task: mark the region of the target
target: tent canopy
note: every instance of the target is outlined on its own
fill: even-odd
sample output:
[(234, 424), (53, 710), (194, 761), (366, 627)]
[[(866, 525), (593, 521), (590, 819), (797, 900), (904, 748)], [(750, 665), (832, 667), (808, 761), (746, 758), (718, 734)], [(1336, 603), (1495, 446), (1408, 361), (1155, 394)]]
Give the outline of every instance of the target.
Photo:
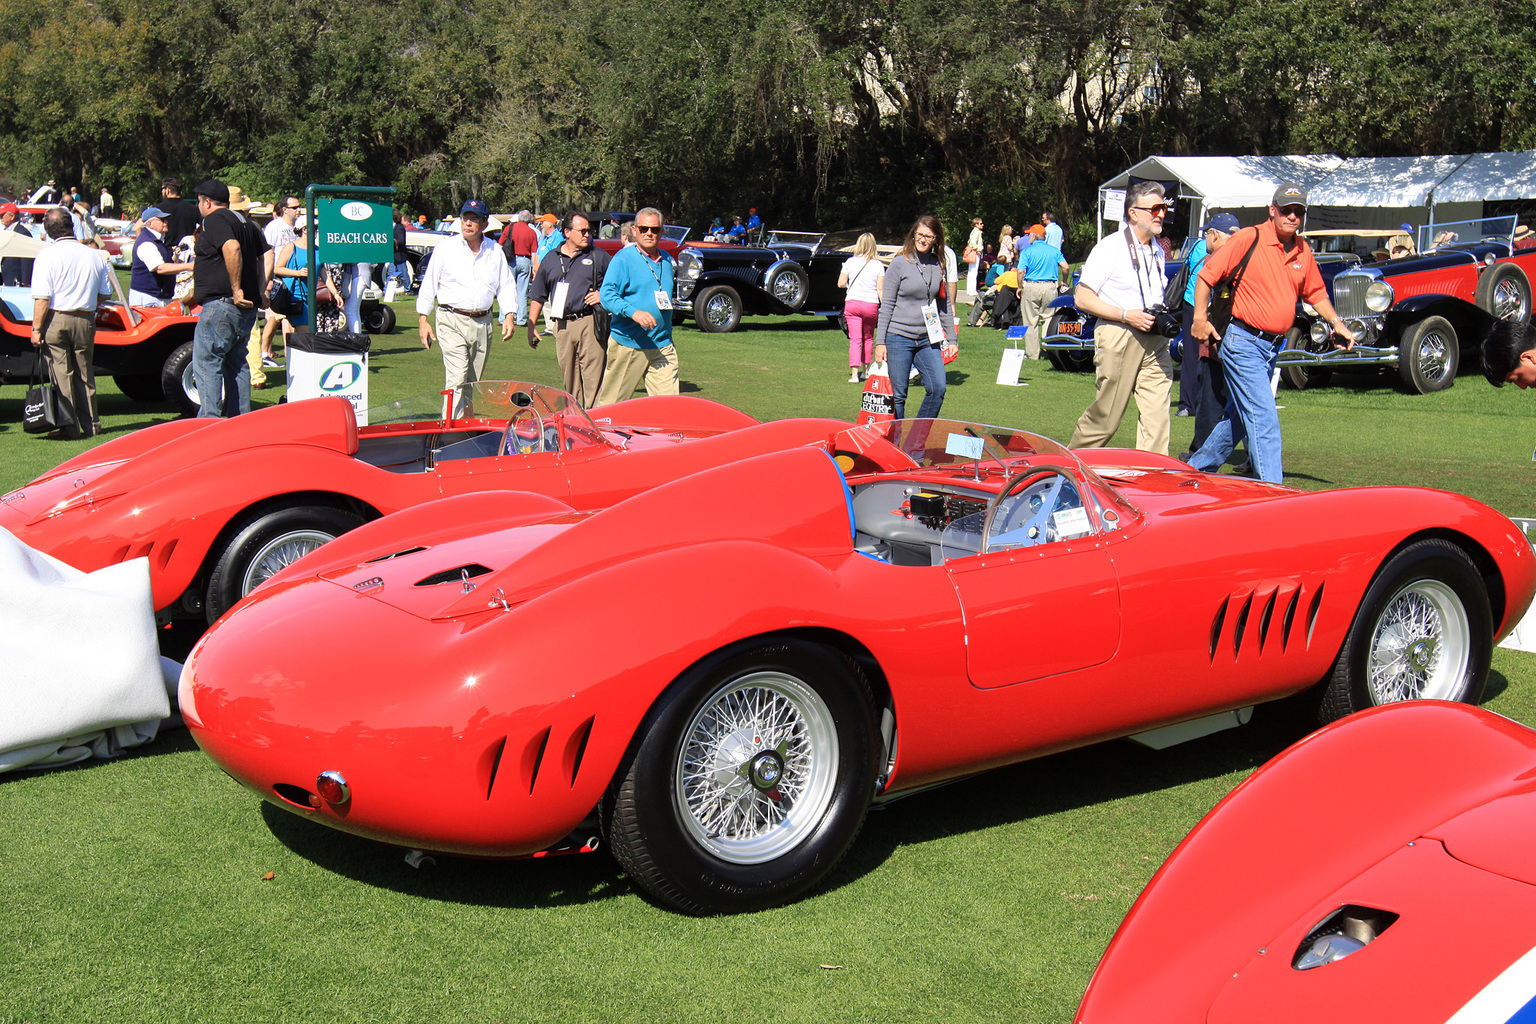
[(1442, 181), (1434, 191), (1435, 203), (1525, 200), (1536, 198), (1536, 150), (1515, 152), (1481, 153), (1469, 157), (1461, 166)]
[[(1361, 207), (1425, 207), (1432, 201), (1444, 201), (1436, 187), (1471, 159), (1467, 154), (1411, 157), (1363, 157), (1347, 160), (1330, 176), (1311, 191), (1309, 199), (1312, 206)], [(1468, 198), (1482, 201), (1483, 195)]]
[(1337, 156), (1151, 156), (1102, 185), (1103, 189), (1124, 189), (1133, 177), (1164, 181), (1178, 179), (1183, 197), (1199, 197), (1207, 208), (1220, 209), (1267, 206), (1276, 188), (1284, 181), (1296, 181), (1308, 187), (1328, 176), (1342, 162)]

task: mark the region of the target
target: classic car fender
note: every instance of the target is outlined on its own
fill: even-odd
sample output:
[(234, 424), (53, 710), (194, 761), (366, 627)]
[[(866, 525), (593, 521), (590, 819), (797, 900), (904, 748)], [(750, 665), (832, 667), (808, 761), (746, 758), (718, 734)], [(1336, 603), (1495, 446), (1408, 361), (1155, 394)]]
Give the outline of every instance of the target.
[[(311, 815), (326, 815), (336, 827), (389, 842), (463, 853), (515, 856), (546, 848), (574, 829), (599, 802), (652, 703), (698, 658), (738, 640), (784, 629), (788, 602), (795, 622), (808, 629), (838, 600), (838, 581), (829, 566), (776, 545), (748, 540), (725, 540), (651, 553), (578, 578), (521, 605), (501, 608), (480, 577), (474, 600), (451, 619), (425, 619), (376, 600), (366, 591), (347, 596), (334, 581), (311, 578), (263, 586), (234, 608), (198, 643), (181, 682), (182, 706), (199, 744), (225, 769), (277, 805)], [(353, 797), (344, 807), (315, 807), (291, 799), (328, 769), (342, 773)], [(253, 691), (243, 668), (258, 656), (264, 666), (262, 685)], [(614, 604), (613, 594), (646, 594), (643, 604)], [(365, 692), (370, 713), (364, 722), (356, 710)], [(273, 652), (277, 635), (292, 649)], [(706, 594), (697, 589), (701, 578), (713, 581)]]
[(618, 402), (592, 412), (594, 422), (604, 427), (614, 424), (657, 430), (730, 431), (758, 425), (760, 421), (740, 411), (720, 403), (692, 396), (651, 396)]
[(1113, 448), (1079, 448), (1072, 451), (1084, 465), (1094, 468), (1101, 466), (1153, 470), (1188, 470), (1188, 465), (1169, 456), (1137, 449)]
[(96, 470), (140, 456), (162, 445), (168, 444), (194, 432), (222, 423), (220, 419), (210, 418), (182, 418), (142, 428), (99, 445), (69, 459), (36, 478), (33, 482), (38, 483), (68, 474)]
[(1398, 336), (1410, 326), (1430, 316), (1442, 316), (1448, 320), (1456, 331), (1459, 342), (1463, 347), (1479, 343), (1497, 319), (1474, 304), (1453, 295), (1427, 293), (1405, 297), (1396, 303), (1386, 316), (1388, 332)]
[(1258, 953), (1288, 958), (1295, 950), (1268, 948), (1280, 931), (1349, 881), (1460, 812), (1510, 790), (1531, 771), (1536, 745), (1531, 731), (1477, 708), (1435, 701), (1415, 701), (1361, 712), (1303, 739), (1261, 767), (1204, 817), (1159, 868), (1116, 932), (1089, 985), (1075, 1019), (1081, 1024), (1128, 1021), (1177, 1022), (1203, 1020), (1226, 986)]
[[(243, 450), (224, 451), (204, 459), (177, 460), (175, 471), (165, 472), (167, 464), (154, 459), (161, 474), (155, 479), (136, 466), (129, 489), (119, 490), (121, 469), (102, 476), (91, 490), (101, 499), (34, 524), (19, 535), (27, 542), (86, 572), (141, 555), (151, 560), (154, 607), (166, 609), (183, 594), (219, 547), (222, 533), (247, 509), (291, 495), (307, 504), (358, 502), (366, 513), (386, 514), (409, 505), (427, 484), (404, 475), (391, 474), (331, 450), (304, 445), (267, 442), (258, 460)], [(282, 466), (281, 473), (260, 473), (262, 466)]]

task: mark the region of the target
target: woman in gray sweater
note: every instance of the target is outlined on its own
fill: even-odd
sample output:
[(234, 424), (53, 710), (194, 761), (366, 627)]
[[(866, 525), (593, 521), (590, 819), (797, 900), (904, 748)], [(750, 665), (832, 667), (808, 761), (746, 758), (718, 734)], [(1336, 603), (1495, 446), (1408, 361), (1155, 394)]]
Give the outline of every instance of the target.
[(921, 418), (938, 417), (946, 387), (940, 342), (931, 338), (925, 313), (933, 314), (946, 342), (956, 343), (954, 319), (950, 312), (953, 296), (942, 295), (945, 273), (943, 260), (944, 234), (941, 223), (932, 215), (924, 215), (915, 222), (905, 239), (902, 250), (891, 261), (885, 275), (875, 339), (874, 359), (887, 363), (893, 390), (895, 418), (903, 418), (911, 366), (917, 366), (926, 393), (917, 415)]

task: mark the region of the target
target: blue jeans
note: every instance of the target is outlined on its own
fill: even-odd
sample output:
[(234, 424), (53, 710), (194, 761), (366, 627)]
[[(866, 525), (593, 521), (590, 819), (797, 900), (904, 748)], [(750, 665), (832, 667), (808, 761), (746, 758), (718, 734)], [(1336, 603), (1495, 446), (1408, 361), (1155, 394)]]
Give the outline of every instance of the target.
[(904, 417), (911, 368), (915, 363), (920, 374), (925, 396), (917, 413), (918, 418), (933, 418), (939, 415), (946, 389), (946, 377), (940, 349), (927, 338), (915, 339), (889, 332), (885, 339), (889, 372), (893, 390), (894, 416), (899, 419)]
[(1229, 395), (1222, 418), (1212, 430), (1204, 445), (1188, 461), (1193, 468), (1209, 472), (1217, 470), (1246, 435), (1256, 475), (1265, 482), (1283, 482), (1281, 430), (1271, 381), (1280, 346), (1257, 337), (1234, 321), (1227, 329), (1220, 348), (1220, 358), (1225, 374)]
[(388, 265), (385, 283), (387, 288), (389, 280), (399, 280), (401, 291), (409, 291), (411, 287), (411, 277), (409, 263), (404, 261)]
[(238, 309), (229, 297), (209, 299), (203, 305), (194, 330), (193, 370), (200, 401), (199, 417), (224, 417), (250, 411), (250, 375), (247, 363), (249, 339), (257, 317), (257, 309)]
[(515, 306), (515, 324), (521, 326), (527, 324), (528, 302), (527, 298), (531, 275), (532, 259), (528, 256), (514, 256), (512, 264), (512, 270), (514, 278), (516, 295)]

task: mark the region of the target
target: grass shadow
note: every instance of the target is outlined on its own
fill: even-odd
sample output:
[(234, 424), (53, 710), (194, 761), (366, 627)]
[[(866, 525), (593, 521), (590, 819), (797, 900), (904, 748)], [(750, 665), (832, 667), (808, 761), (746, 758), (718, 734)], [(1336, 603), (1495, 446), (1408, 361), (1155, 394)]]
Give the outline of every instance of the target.
[(260, 811), (273, 836), (292, 852), (316, 865), (357, 882), (425, 899), (482, 907), (521, 909), (574, 906), (631, 894), (635, 891), (612, 858), (600, 850), (596, 853), (517, 860), (491, 860), (432, 853), (433, 863), (415, 869), (405, 862), (406, 849), (335, 830), (264, 802)]

